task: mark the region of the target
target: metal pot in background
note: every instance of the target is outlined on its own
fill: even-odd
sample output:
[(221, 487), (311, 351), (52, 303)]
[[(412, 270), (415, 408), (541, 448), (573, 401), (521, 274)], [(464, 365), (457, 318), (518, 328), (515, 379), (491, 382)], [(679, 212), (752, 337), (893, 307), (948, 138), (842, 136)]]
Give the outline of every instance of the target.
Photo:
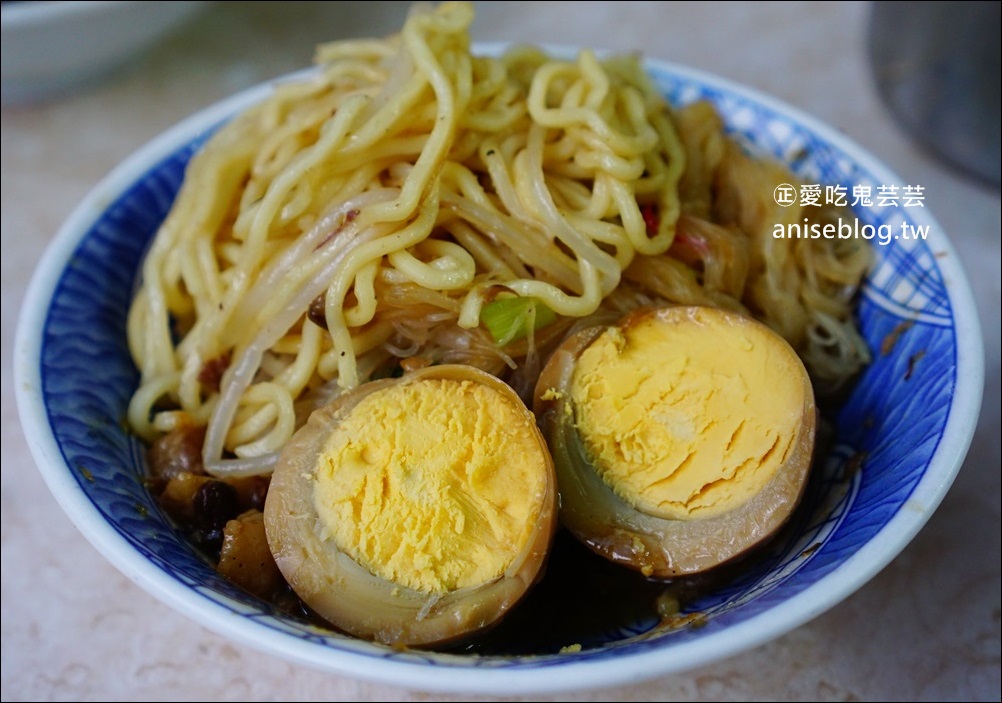
[(1000, 54), (1002, 47), (1002, 3), (995, 0), (986, 2), (873, 2), (868, 41), (871, 65), (879, 92), (895, 118), (913, 138), (942, 160), (997, 187), (1000, 183), (1000, 140), (1002, 81)]

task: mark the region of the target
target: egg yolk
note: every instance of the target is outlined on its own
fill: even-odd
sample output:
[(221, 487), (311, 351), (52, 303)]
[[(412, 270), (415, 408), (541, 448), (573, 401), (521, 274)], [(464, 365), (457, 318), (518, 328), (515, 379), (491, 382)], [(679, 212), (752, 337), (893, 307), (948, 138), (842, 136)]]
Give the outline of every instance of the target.
[(652, 314), (625, 328), (609, 327), (580, 354), (570, 383), (575, 426), (588, 456), (607, 486), (632, 506), (652, 516), (682, 520), (716, 516), (737, 507), (761, 491), (789, 455), (802, 420), (805, 397), (800, 360), (784, 340), (765, 326), (726, 312), (696, 308), (689, 316), (666, 323)]
[(543, 506), (546, 489), (546, 459), (534, 433), (530, 414), (493, 388), (467, 380), (427, 379), (398, 384), (371, 393), (355, 406), (326, 443), (315, 470), (314, 502), (323, 539), (334, 540), (338, 548), (372, 573), (395, 584), (428, 593), (440, 593), (481, 585), (501, 576), (527, 544)]

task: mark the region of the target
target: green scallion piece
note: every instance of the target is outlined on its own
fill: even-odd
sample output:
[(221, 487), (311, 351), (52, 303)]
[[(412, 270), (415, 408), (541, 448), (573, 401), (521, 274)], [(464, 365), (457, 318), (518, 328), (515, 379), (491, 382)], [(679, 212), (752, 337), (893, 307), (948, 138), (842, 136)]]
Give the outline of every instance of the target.
[(499, 297), (482, 306), (480, 319), (499, 345), (503, 346), (551, 323), (556, 319), (556, 314), (539, 299), (531, 296), (523, 297), (516, 296), (512, 297)]

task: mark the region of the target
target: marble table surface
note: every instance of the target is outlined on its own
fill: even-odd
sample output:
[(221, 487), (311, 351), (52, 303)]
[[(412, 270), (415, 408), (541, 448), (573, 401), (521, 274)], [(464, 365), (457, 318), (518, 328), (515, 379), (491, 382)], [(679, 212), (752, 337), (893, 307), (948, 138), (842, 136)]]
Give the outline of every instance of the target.
[[(986, 344), (986, 386), (981, 416), (970, 452), (954, 486), (928, 524), (896, 560), (850, 598), (806, 625), (766, 645), (705, 668), (606, 691), (581, 691), (560, 697), (573, 700), (1000, 700), (1000, 201), (998, 189), (973, 182), (938, 163), (908, 140), (880, 105), (870, 74), (865, 47), (868, 3), (481, 2), (473, 32), (475, 41), (527, 41), (633, 50), (712, 72), (771, 94), (837, 127), (886, 162), (905, 182), (924, 185), (927, 206), (950, 237), (972, 281)], [(408, 3), (218, 2), (121, 71), (82, 91), (39, 104), (2, 107), (2, 560), (2, 696), (4, 700), (464, 700), (339, 677), (290, 664), (214, 634), (149, 596), (106, 562), (74, 528), (52, 499), (34, 466), (17, 417), (11, 369), (14, 328), (29, 277), (52, 235), (79, 199), (120, 160), (184, 116), (242, 88), (309, 64), (315, 43), (339, 37), (388, 34), (401, 25)]]

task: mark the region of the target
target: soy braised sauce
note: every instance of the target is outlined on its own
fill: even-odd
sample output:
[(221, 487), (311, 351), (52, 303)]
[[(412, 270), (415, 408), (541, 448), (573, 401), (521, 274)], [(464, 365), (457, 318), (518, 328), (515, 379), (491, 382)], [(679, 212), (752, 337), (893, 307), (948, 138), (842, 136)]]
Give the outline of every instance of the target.
[(657, 599), (666, 589), (666, 583), (648, 580), (640, 574), (612, 563), (588, 550), (564, 529), (557, 531), (550, 554), (545, 576), (515, 608), (491, 631), (480, 635), (472, 642), (450, 651), (484, 655), (521, 655), (557, 653), (564, 647), (579, 645), (584, 648), (627, 636), (623, 625), (635, 624), (639, 631), (648, 629), (658, 621)]

